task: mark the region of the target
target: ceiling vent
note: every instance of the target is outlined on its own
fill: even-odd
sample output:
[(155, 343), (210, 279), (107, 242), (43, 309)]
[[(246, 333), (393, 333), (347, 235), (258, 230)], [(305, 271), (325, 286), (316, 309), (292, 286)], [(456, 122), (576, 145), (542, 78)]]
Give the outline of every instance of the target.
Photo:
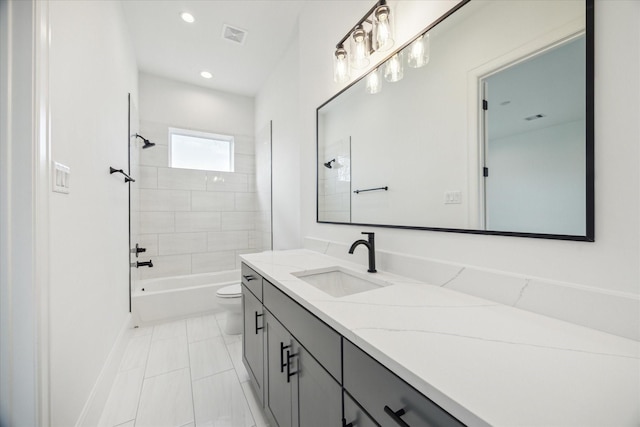
[(231, 26), (227, 24), (224, 24), (223, 27), (222, 37), (227, 40), (240, 44), (244, 44), (246, 38), (247, 32), (239, 28)]

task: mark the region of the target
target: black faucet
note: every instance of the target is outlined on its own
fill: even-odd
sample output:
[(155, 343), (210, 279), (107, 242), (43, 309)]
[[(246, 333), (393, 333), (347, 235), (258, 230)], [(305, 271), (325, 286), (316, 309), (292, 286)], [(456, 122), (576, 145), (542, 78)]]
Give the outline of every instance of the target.
[(145, 262), (139, 262), (137, 261), (131, 266), (135, 266), (137, 268), (141, 267), (142, 266), (146, 266), (152, 268), (153, 266), (152, 260)]
[(361, 239), (354, 242), (349, 249), (349, 253), (352, 254), (357, 246), (361, 245), (361, 244), (366, 246), (368, 250), (368, 256), (369, 266), (367, 271), (371, 273), (375, 273), (377, 271), (375, 267), (375, 257), (374, 232), (362, 232), (362, 234), (368, 235), (368, 241)]

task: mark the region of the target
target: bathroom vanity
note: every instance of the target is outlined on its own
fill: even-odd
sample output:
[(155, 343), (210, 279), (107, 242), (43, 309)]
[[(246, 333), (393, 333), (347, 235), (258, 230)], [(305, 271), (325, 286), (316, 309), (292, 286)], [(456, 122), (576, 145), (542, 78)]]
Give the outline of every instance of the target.
[(371, 274), (362, 266), (307, 250), (295, 250), (242, 255), (243, 306), (244, 310), (243, 360), (254, 388), (272, 424), (280, 426), (452, 426), (521, 425), (567, 426), (638, 425), (640, 421), (639, 343), (634, 341), (383, 272)]

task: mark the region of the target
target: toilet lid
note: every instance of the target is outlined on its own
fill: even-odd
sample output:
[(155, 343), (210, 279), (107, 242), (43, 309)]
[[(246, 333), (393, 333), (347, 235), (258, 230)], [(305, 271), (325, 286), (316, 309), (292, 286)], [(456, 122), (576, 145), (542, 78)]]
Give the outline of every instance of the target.
[(216, 292), (217, 297), (228, 298), (232, 298), (241, 296), (242, 291), (241, 288), (241, 284), (238, 283), (233, 285), (227, 286), (220, 289)]

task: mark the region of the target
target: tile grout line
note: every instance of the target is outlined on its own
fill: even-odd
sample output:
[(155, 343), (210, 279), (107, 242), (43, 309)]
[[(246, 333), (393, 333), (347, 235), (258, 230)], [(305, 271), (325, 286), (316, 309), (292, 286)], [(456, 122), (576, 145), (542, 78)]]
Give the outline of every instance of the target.
[[(233, 369), (235, 373), (246, 403), (250, 413), (253, 420), (253, 427), (256, 427), (257, 425), (256, 417), (251, 408), (248, 401), (249, 400), (246, 394), (245, 390), (242, 386), (242, 381), (240, 379), (237, 368), (233, 362), (233, 358), (229, 349), (229, 344), (224, 340), (224, 336), (222, 336), (224, 345), (232, 363)], [(221, 329), (221, 333), (224, 334), (224, 333)], [(240, 341), (242, 344), (242, 337)], [(240, 362), (242, 363), (242, 359)], [(217, 324), (217, 318), (216, 321)]]
[(192, 409), (193, 417), (193, 423), (194, 427), (197, 427), (196, 424), (195, 395), (193, 387), (193, 382), (191, 364), (190, 348), (189, 335), (188, 321), (185, 320), (186, 336), (186, 341), (187, 351), (189, 370), (189, 381), (190, 385)]
[(144, 383), (146, 379), (146, 371), (148, 363), (150, 352), (151, 344), (153, 341), (153, 333), (155, 329), (154, 325), (151, 332), (149, 342), (147, 349), (147, 354), (146, 356), (142, 374), (143, 374), (141, 384), (139, 389), (137, 403), (133, 421), (134, 421), (134, 427), (137, 422), (137, 418), (140, 406), (141, 398), (142, 391), (144, 387)]

